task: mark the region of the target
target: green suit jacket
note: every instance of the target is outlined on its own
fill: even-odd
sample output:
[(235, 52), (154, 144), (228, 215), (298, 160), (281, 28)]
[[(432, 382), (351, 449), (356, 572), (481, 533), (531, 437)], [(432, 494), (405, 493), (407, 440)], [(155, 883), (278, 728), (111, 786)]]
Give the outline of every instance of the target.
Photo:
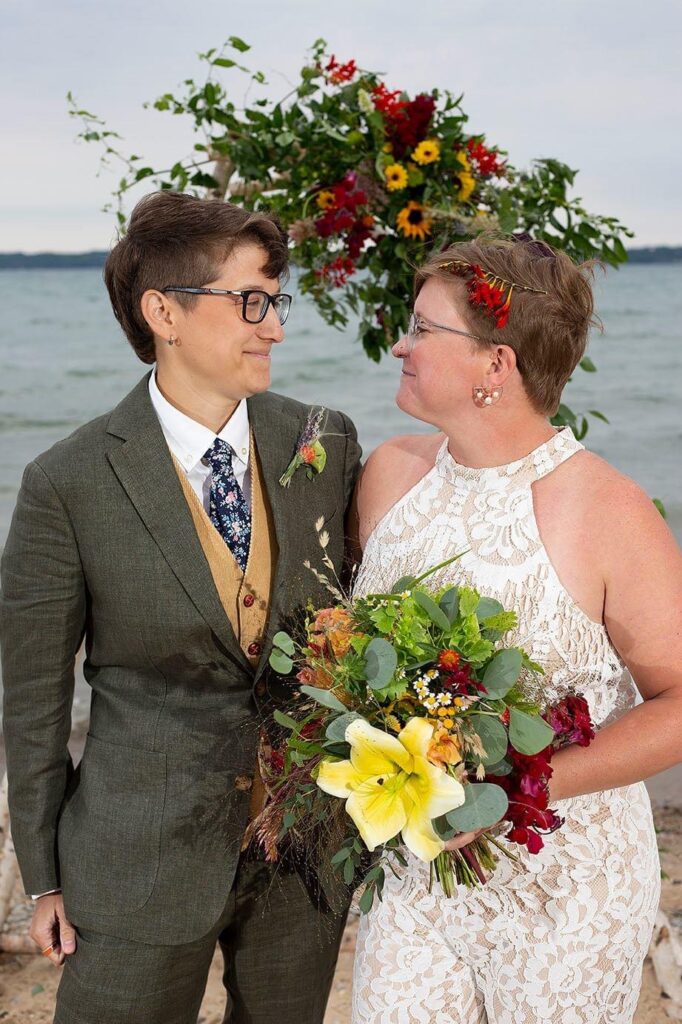
[[(243, 654), (221, 604), (149, 394), (147, 375), (113, 412), (90, 423), (34, 460), (26, 469), (2, 561), (0, 627), (4, 689), (4, 718), (13, 836), (26, 891), (36, 893), (62, 885), (67, 914), (81, 927), (146, 942), (184, 943), (206, 934), (223, 911), (235, 872), (251, 795), (234, 781), (254, 771), (260, 704), (268, 699), (267, 662), (273, 633), (311, 597), (315, 605), (328, 603), (329, 595), (303, 563), (321, 561), (315, 521), (323, 516), (330, 536), (328, 554), (339, 568), (344, 556), (344, 516), (358, 471), (360, 453), (354, 427), (342, 413), (329, 413), (326, 469), (312, 481), (299, 469), (287, 490), (277, 483), (295, 450), (310, 407), (268, 392), (248, 400), (249, 415), (280, 548), (261, 660), (255, 672)], [(74, 680), (74, 658), (85, 637), (85, 674), (92, 689), (90, 728), (81, 764), (74, 770), (67, 750)]]

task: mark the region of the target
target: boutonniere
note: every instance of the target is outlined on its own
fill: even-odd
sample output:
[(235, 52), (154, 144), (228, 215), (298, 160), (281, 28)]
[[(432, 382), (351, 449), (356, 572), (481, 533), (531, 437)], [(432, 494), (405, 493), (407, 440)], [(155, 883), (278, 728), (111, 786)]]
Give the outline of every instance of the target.
[(280, 485), (288, 488), (295, 473), (301, 466), (305, 466), (308, 479), (312, 479), (316, 474), (320, 474), (325, 467), (327, 455), (320, 439), (323, 435), (323, 429), (326, 422), (327, 411), (322, 407), (317, 410), (311, 410), (301, 434), (297, 442), (295, 454), (284, 473), (279, 480)]

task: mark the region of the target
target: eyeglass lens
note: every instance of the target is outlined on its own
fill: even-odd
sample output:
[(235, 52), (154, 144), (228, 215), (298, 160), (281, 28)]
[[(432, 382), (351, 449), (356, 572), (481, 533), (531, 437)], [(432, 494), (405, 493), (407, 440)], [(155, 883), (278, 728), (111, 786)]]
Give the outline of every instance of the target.
[(246, 321), (252, 323), (258, 323), (263, 320), (271, 304), (281, 325), (285, 323), (289, 313), (291, 301), (291, 296), (284, 294), (279, 294), (272, 296), (263, 291), (246, 291), (243, 296), (243, 316)]

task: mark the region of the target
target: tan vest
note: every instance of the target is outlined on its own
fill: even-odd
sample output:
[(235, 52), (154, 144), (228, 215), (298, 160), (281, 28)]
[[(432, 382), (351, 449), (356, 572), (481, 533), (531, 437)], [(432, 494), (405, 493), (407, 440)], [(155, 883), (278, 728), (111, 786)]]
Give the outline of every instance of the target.
[[(242, 571), (229, 548), (211, 521), (179, 462), (172, 458), (221, 602), (242, 650), (254, 668), (260, 660), (266, 627), (278, 550), (271, 509), (262, 481), (262, 470), (251, 435), (250, 446), (251, 493), (251, 539), (246, 571)], [(264, 797), (262, 782), (257, 771), (252, 790), (251, 811), (252, 817), (260, 811)], [(250, 780), (242, 779), (242, 786), (250, 785)]]

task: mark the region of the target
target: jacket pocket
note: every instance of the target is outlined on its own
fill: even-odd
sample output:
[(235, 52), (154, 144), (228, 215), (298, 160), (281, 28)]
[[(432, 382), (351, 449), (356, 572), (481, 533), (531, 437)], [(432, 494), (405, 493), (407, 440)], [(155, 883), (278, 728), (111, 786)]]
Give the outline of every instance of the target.
[(161, 830), (166, 790), (166, 757), (165, 753), (116, 745), (89, 734), (80, 767), (78, 783), (67, 798), (59, 821), (58, 842), (61, 881), (67, 901), (90, 913), (112, 915), (139, 910), (151, 896), (159, 867)]

